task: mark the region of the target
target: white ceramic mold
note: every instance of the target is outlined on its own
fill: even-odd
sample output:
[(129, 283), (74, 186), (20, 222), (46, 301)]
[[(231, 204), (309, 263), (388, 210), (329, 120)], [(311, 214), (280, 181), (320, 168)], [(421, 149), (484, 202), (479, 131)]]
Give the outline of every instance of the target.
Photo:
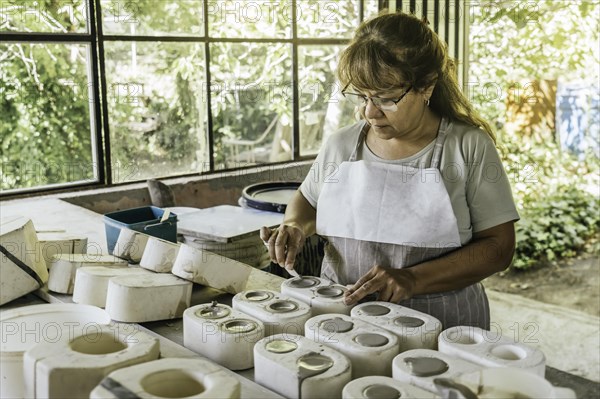
[(253, 269), (251, 266), (242, 263), (210, 252), (195, 248), (182, 243), (171, 273), (190, 281), (234, 294), (243, 291), (249, 276)]
[(183, 312), (183, 332), (184, 346), (232, 370), (241, 370), (253, 367), (253, 348), (255, 343), (264, 337), (264, 325), (260, 320), (233, 309), (226, 305), (213, 302), (190, 307)]
[(141, 331), (130, 329), (123, 331), (121, 325), (96, 325), (91, 328), (84, 328), (83, 333), (74, 337), (65, 337), (55, 342), (41, 342), (24, 353), (25, 398), (80, 398), (89, 397), (90, 393), (99, 382), (111, 372), (120, 368), (156, 359), (159, 355), (159, 340)]
[(70, 304), (39, 304), (6, 310), (0, 313), (1, 344), (0, 361), (0, 398), (25, 398), (25, 386), (23, 372), (23, 353), (35, 345), (44, 342), (53, 343), (66, 337), (73, 337), (79, 334), (86, 328), (90, 329), (110, 323), (110, 318), (104, 310), (93, 306)]
[(348, 358), (338, 351), (299, 335), (291, 334), (277, 334), (263, 339), (256, 343), (254, 350), (254, 381), (278, 393), (287, 398), (340, 398), (343, 387), (351, 380), (351, 364)]
[(476, 327), (464, 326), (457, 326), (444, 330), (439, 336), (438, 345), (439, 351), (480, 365), (484, 367), (502, 367), (521, 368), (543, 377), (545, 373), (545, 355), (538, 349), (502, 336), (499, 332), (487, 331)]
[(281, 286), (281, 293), (307, 303), (311, 306), (313, 316), (328, 313), (337, 313), (349, 315), (353, 306), (346, 306), (343, 301), (344, 294), (347, 290), (347, 288), (338, 284), (334, 284), (328, 280), (322, 278), (309, 276), (303, 276), (290, 279), (284, 281)]
[(146, 269), (161, 273), (167, 273), (171, 272), (176, 258), (180, 249), (180, 244), (171, 242), (155, 237), (150, 237), (147, 241), (140, 263), (140, 266)]
[(125, 228), (121, 228), (113, 250), (112, 254), (118, 257), (126, 260), (132, 263), (140, 263), (148, 241), (150, 236), (140, 232)]
[(305, 323), (311, 316), (311, 310), (309, 305), (271, 290), (249, 290), (238, 293), (234, 296), (232, 302), (233, 308), (258, 319), (264, 323), (265, 329), (265, 336), (283, 333), (303, 335)]
[(351, 312), (351, 316), (382, 327), (398, 336), (400, 345), (400, 351), (420, 348), (437, 349), (437, 340), (442, 328), (441, 322), (433, 316), (393, 303), (378, 301), (373, 301), (360, 304), (353, 308)]
[(2, 218), (0, 223), (0, 306), (37, 289), (44, 285), (48, 280), (48, 272), (46, 263), (43, 257), (35, 229), (30, 219), (18, 216)]
[(106, 304), (107, 293), (109, 280), (114, 277), (122, 276), (146, 274), (151, 276), (152, 272), (139, 267), (114, 267), (90, 266), (90, 267), (77, 268), (72, 300), (76, 303), (87, 304), (104, 308)]
[(348, 383), (343, 389), (342, 399), (377, 399), (406, 398), (433, 399), (439, 397), (432, 393), (385, 376), (368, 376), (356, 379)]
[(472, 373), (466, 373), (459, 376), (456, 381), (468, 387), (472, 391), (477, 393), (477, 397), (481, 399), (516, 398), (576, 399), (575, 392), (568, 388), (554, 386), (548, 381), (540, 376), (524, 370), (507, 367), (499, 368), (485, 368)]
[(392, 376), (392, 360), (399, 352), (398, 340), (397, 336), (382, 328), (359, 319), (354, 319), (349, 316), (340, 314), (324, 314), (312, 318), (307, 321), (305, 327), (305, 336), (313, 341), (325, 344), (346, 355), (352, 361), (353, 378), (375, 375)]
[(392, 364), (392, 373), (393, 378), (399, 381), (413, 385), (433, 393), (439, 393), (434, 383), (434, 379), (439, 378), (445, 378), (454, 380), (460, 375), (464, 373), (470, 373), (481, 369), (481, 366), (431, 349), (413, 349), (401, 353), (394, 358)]
[(169, 274), (150, 273), (137, 275), (113, 277), (109, 280), (107, 293), (106, 310), (113, 320), (122, 322), (137, 323), (178, 318), (182, 317), (184, 310), (190, 306), (192, 283)]
[(150, 398), (182, 398), (207, 399), (219, 398), (228, 399), (239, 399), (241, 393), (240, 382), (229, 373), (207, 360), (198, 358), (164, 358), (120, 369), (109, 374), (91, 393), (90, 398), (95, 399)]
[(48, 289), (57, 293), (72, 294), (75, 282), (76, 270), (81, 267), (99, 266), (110, 267), (127, 267), (128, 263), (124, 260), (111, 255), (83, 254), (58, 254), (53, 256), (50, 269), (48, 284)]
[(87, 237), (77, 235), (64, 232), (42, 231), (38, 231), (37, 236), (41, 247), (42, 253), (48, 268), (50, 268), (53, 256), (57, 254), (67, 253), (76, 254), (83, 254), (87, 252)]

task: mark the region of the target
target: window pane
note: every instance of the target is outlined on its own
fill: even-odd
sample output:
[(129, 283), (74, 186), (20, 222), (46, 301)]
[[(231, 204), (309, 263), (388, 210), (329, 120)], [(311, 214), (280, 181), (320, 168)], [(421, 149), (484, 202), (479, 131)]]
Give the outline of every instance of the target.
[(0, 71), (0, 107), (2, 114), (0, 126), (2, 170), (1, 189), (8, 190), (84, 181), (95, 181), (94, 144), (92, 139), (90, 115), (93, 104), (92, 83), (88, 70), (89, 64), (89, 46), (81, 44), (40, 44), (12, 43), (0, 45), (2, 64)]
[(112, 163), (112, 176), (115, 183), (203, 171), (207, 170), (208, 155), (205, 125), (204, 68), (204, 48), (202, 44), (189, 43), (139, 42), (107, 42), (105, 46)]
[(211, 90), (213, 119), (215, 164), (218, 169), (242, 166), (252, 163), (261, 163), (288, 160), (292, 158), (291, 147), (292, 139), (291, 120), (292, 98), (291, 75), (291, 46), (284, 44), (232, 43), (217, 43), (211, 46)]
[(320, 45), (316, 46), (301, 46), (298, 51), (299, 61), (299, 76), (300, 84), (299, 88), (300, 102), (300, 155), (309, 155), (317, 153), (323, 139), (340, 128), (354, 122), (354, 107), (341, 96), (341, 88), (336, 80), (335, 71), (340, 52), (346, 46)]
[(203, 21), (203, 0), (101, 0), (104, 34), (113, 35), (178, 35), (183, 36), (204, 34)]
[(264, 0), (256, 1), (219, 1), (208, 1), (207, 12), (209, 23), (209, 36), (225, 38), (286, 38), (291, 37), (292, 8), (290, 0), (282, 1)]
[(30, 0), (8, 1), (0, 1), (0, 31), (35, 32), (70, 33), (86, 33), (88, 30), (87, 23), (88, 17), (87, 2), (84, 0)]
[(334, 1), (312, 0), (305, 0), (297, 2), (296, 20), (298, 21), (297, 31), (299, 37), (311, 37), (320, 38), (324, 37), (333, 38), (350, 38), (354, 30), (358, 25), (358, 1), (354, 0), (338, 0)]
[(367, 19), (377, 15), (379, 11), (379, 0), (363, 0), (363, 11), (364, 19)]

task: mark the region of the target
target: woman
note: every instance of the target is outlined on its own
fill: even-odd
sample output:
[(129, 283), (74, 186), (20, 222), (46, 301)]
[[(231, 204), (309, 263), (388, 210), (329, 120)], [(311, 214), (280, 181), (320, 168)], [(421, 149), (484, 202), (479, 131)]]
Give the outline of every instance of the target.
[(263, 228), (260, 235), (268, 244), (273, 262), (292, 270), (295, 257), (307, 237), (315, 232), (327, 239), (321, 275), (340, 284), (351, 285), (345, 297), (346, 304), (353, 304), (376, 293), (377, 299), (401, 304), (437, 317), (446, 328), (458, 325), (470, 325), (490, 329), (489, 303), (480, 281), (509, 266), (514, 252), (514, 222), (519, 219), (513, 200), (509, 183), (495, 147), (495, 140), (489, 125), (478, 116), (456, 82), (454, 65), (447, 55), (446, 46), (424, 22), (411, 15), (397, 13), (381, 15), (360, 25), (353, 40), (340, 57), (338, 75), (346, 98), (357, 103), (363, 120), (332, 135), (320, 151), (311, 171), (288, 206), (283, 224), (273, 231)]

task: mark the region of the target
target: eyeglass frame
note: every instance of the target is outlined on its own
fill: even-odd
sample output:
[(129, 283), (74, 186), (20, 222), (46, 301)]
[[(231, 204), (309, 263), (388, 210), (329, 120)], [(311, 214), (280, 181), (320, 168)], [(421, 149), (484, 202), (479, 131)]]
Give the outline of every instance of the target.
[[(341, 94), (347, 99), (352, 102), (347, 95), (354, 96), (358, 97), (363, 99), (363, 103), (360, 107), (366, 107), (370, 99), (376, 108), (383, 112), (387, 111), (389, 112), (393, 112), (397, 111), (397, 104), (412, 90), (413, 86), (409, 86), (408, 88), (399, 98), (395, 99), (390, 98), (386, 99), (375, 96), (367, 96), (358, 93), (346, 92), (346, 90), (350, 84), (348, 84), (342, 89)], [(393, 102), (396, 107), (396, 110), (388, 109), (382, 109), (380, 104), (378, 105), (375, 100), (382, 100), (389, 101)]]

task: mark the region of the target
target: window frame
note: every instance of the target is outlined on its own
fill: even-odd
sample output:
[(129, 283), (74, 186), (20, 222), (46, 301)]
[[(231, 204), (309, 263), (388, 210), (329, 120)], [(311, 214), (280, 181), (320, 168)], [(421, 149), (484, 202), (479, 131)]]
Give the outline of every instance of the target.
[[(109, 41), (203, 43), (205, 52), (205, 90), (206, 133), (209, 155), (209, 169), (174, 175), (156, 176), (157, 179), (210, 175), (225, 172), (259, 168), (269, 165), (291, 164), (316, 158), (314, 154), (301, 155), (299, 102), (299, 64), (298, 49), (306, 45), (346, 45), (351, 38), (298, 38), (297, 3), (303, 0), (288, 0), (292, 9), (291, 28), (291, 38), (226, 38), (210, 36), (208, 6), (211, 0), (202, 0), (203, 12), (203, 33), (195, 36), (165, 35), (107, 35), (103, 33), (101, 0), (85, 0), (88, 22), (88, 33), (46, 33), (0, 32), (0, 42), (37, 43), (81, 43), (89, 46), (91, 58), (87, 69), (91, 72), (93, 96), (90, 112), (90, 133), (93, 147), (92, 152), (95, 179), (0, 191), (0, 199), (37, 195), (45, 193), (63, 192), (128, 185), (142, 182), (146, 179), (123, 182), (113, 182), (113, 168), (111, 156), (107, 82), (104, 45)], [(292, 119), (292, 160), (254, 164), (216, 169), (213, 152), (215, 142), (211, 95), (210, 44), (219, 42), (238, 43), (284, 43), (292, 46)], [(428, 19), (434, 30), (449, 44), (449, 54), (459, 61), (458, 77), (463, 86), (467, 80), (467, 60), (468, 44), (465, 38), (468, 33), (468, 19), (459, 17), (461, 8), (459, 0), (377, 0), (378, 13), (385, 9), (414, 13)], [(366, 2), (375, 0), (354, 0), (358, 8), (358, 21), (364, 21), (367, 7)]]
[[(299, 93), (298, 49), (304, 45), (346, 45), (351, 38), (298, 38), (298, 19), (296, 15), (297, 2), (302, 0), (289, 0), (291, 8), (291, 37), (279, 38), (234, 38), (214, 37), (210, 35), (208, 0), (202, 0), (203, 12), (203, 34), (192, 36), (170, 35), (127, 35), (105, 34), (102, 25), (102, 7), (101, 0), (85, 0), (85, 6), (87, 11), (88, 33), (50, 33), (0, 32), (0, 42), (33, 43), (80, 43), (90, 46), (90, 56), (88, 69), (91, 73), (93, 92), (90, 109), (90, 132), (92, 140), (92, 155), (94, 171), (94, 180), (69, 182), (40, 186), (2, 190), (0, 197), (4, 198), (81, 189), (119, 186), (146, 181), (144, 179), (121, 182), (114, 182), (111, 152), (111, 142), (105, 50), (105, 43), (117, 41), (128, 42), (166, 42), (203, 44), (205, 53), (205, 72), (206, 90), (203, 94), (207, 100), (204, 104), (206, 115), (206, 134), (208, 146), (209, 168), (205, 170), (175, 175), (156, 176), (157, 179), (186, 177), (212, 174), (302, 161), (315, 158), (315, 154), (304, 155), (300, 154)], [(280, 43), (291, 46), (292, 76), (292, 160), (264, 163), (216, 169), (213, 151), (214, 146), (213, 115), (212, 111), (210, 59), (210, 46), (214, 43)], [(365, 0), (353, 0), (358, 8), (358, 21), (364, 21)]]

